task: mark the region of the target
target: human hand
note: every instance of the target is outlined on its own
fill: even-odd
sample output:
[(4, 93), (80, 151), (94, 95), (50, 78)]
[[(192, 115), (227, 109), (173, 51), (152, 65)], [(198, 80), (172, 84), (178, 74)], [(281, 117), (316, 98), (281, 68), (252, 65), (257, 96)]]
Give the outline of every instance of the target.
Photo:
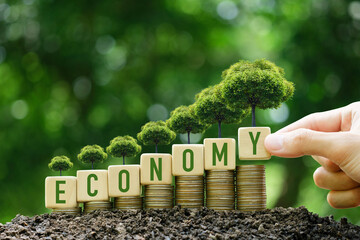
[(311, 155), (321, 165), (314, 173), (314, 182), (318, 187), (330, 190), (328, 194), (327, 199), (330, 205), (335, 208), (348, 208), (360, 206), (360, 102), (356, 102), (347, 106), (333, 110), (309, 115), (268, 136), (265, 140), (265, 146), (272, 155), (289, 158), (299, 157), (305, 155)]

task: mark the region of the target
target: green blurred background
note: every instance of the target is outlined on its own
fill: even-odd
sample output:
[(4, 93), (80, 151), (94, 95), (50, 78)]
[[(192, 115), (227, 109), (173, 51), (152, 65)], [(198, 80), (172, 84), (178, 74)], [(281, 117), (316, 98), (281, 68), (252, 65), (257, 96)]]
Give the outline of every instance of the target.
[[(258, 111), (257, 120), (259, 125), (268, 125), (274, 131), (310, 113), (341, 107), (357, 100), (360, 92), (360, 2), (336, 0), (305, 0), (301, 1), (249, 0), (238, 1), (202, 0), (112, 1), (108, 0), (96, 1), (15, 0), (7, 1), (1, 0), (0, 8), (0, 222), (10, 221), (17, 213), (32, 215), (48, 212), (44, 206), (44, 180), (46, 176), (57, 175), (46, 167), (53, 155), (67, 154), (75, 164), (74, 168), (64, 174), (75, 175), (77, 170), (90, 168), (76, 161), (76, 156), (82, 146), (95, 143), (105, 147), (114, 136), (129, 134), (135, 136), (143, 124), (150, 120), (167, 119), (171, 110), (180, 105), (192, 103), (197, 92), (206, 87), (220, 81), (221, 72), (239, 59), (267, 58), (285, 69), (287, 78), (297, 84), (294, 98), (277, 110)], [(358, 209), (340, 210), (332, 209), (326, 201), (327, 190), (318, 189), (313, 183), (312, 173), (319, 165), (308, 157), (293, 159), (274, 158), (266, 163), (267, 167), (268, 206), (304, 206), (322, 216), (333, 214), (338, 219), (346, 215), (353, 223), (360, 224)], [(225, 125), (223, 136), (236, 138), (238, 125)], [(194, 142), (201, 142), (203, 137), (216, 137), (217, 130), (214, 126), (203, 135), (193, 135)], [(116, 159), (111, 159), (98, 168), (105, 168), (110, 164), (121, 163)], [(170, 146), (160, 146), (160, 152), (171, 152)], [(250, 119), (246, 119), (240, 126), (250, 126)], [(144, 147), (142, 152), (153, 152), (153, 148)], [(178, 137), (176, 142), (185, 141), (183, 137)], [(128, 161), (139, 162), (139, 157)]]

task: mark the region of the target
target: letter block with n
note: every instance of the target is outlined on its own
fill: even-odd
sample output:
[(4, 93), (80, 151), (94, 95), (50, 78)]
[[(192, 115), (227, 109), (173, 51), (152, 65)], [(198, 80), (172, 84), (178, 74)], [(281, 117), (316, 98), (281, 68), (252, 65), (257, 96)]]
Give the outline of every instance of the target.
[(109, 195), (110, 197), (133, 196), (140, 196), (141, 192), (140, 177), (140, 165), (112, 165), (108, 167), (108, 183)]
[(238, 131), (239, 153), (239, 160), (267, 160), (271, 158), (270, 153), (265, 149), (264, 143), (266, 136), (270, 135), (271, 131), (269, 127), (247, 127), (243, 128), (239, 128)]
[(108, 190), (108, 170), (81, 170), (77, 172), (77, 196), (78, 202), (101, 201), (109, 201)]
[(141, 185), (151, 185), (172, 184), (172, 156), (169, 154), (142, 154), (140, 159)]
[(203, 144), (173, 144), (172, 147), (172, 173), (174, 176), (197, 175), (204, 175), (204, 148)]
[(236, 149), (236, 144), (235, 139), (229, 138), (204, 138), (205, 158), (205, 170), (234, 170), (236, 166), (236, 155), (235, 157), (236, 152), (235, 147)]
[(74, 208), (78, 206), (77, 197), (77, 181), (76, 177), (72, 176), (56, 176), (52, 177), (47, 177), (45, 180), (45, 207), (48, 208), (55, 209)]

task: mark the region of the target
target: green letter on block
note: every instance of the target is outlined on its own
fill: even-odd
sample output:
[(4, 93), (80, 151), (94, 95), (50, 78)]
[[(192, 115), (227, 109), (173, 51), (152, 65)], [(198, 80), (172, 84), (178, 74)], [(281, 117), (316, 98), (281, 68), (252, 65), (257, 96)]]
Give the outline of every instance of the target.
[[(124, 169), (119, 172), (119, 189), (121, 192), (125, 192), (129, 191), (130, 185), (130, 175), (128, 171)], [(126, 181), (125, 186), (125, 188), (122, 187), (122, 182), (123, 184), (122, 178), (122, 174), (125, 174)]]
[(95, 182), (96, 180), (97, 182), (98, 178), (96, 174), (90, 174), (89, 176), (88, 174), (87, 181), (87, 192), (89, 196), (93, 197), (97, 195), (98, 191), (99, 190), (94, 190), (92, 193), (91, 188), (91, 178), (93, 178)]
[(60, 184), (66, 184), (66, 181), (62, 180), (64, 181), (56, 181), (56, 203), (59, 204), (65, 204), (66, 202), (66, 200), (60, 200), (60, 194), (64, 194), (65, 192), (65, 190), (60, 190)]
[(158, 168), (155, 162), (155, 159), (154, 158), (150, 158), (150, 180), (153, 181), (154, 181), (154, 172), (156, 172), (156, 175), (159, 181), (163, 180), (162, 179), (162, 158), (159, 158), (159, 164)]
[(216, 156), (219, 160), (220, 163), (222, 159), (224, 156), (224, 166), (227, 166), (228, 160), (227, 162), (228, 158), (227, 154), (228, 152), (228, 144), (226, 143), (224, 143), (220, 154), (219, 151), (217, 147), (216, 143), (213, 143), (213, 166), (216, 166)]
[[(184, 171), (189, 172), (193, 170), (194, 166), (194, 152), (190, 149), (186, 149), (183, 153), (183, 167)], [(188, 152), (190, 155), (190, 166), (188, 169), (186, 166), (186, 156)]]
[(251, 141), (253, 145), (253, 155), (256, 155), (257, 153), (257, 144), (260, 136), (260, 132), (257, 132), (256, 135), (255, 140), (253, 134), (254, 133), (250, 132), (249, 133), (251, 140)]

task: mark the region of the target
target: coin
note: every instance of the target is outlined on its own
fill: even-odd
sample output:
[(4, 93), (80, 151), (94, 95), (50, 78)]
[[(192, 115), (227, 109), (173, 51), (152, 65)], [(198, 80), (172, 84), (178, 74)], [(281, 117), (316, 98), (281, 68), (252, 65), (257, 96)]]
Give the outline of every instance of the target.
[(175, 179), (176, 186), (175, 189), (175, 199), (176, 205), (180, 206), (183, 208), (201, 208), (204, 204), (204, 179), (202, 175), (198, 176), (194, 176), (188, 175), (190, 176), (176, 176)]
[(146, 185), (145, 188), (145, 208), (148, 209), (157, 209), (172, 208), (173, 206), (173, 202), (174, 198), (173, 196), (174, 192), (173, 189), (174, 189), (172, 185)]
[(206, 172), (206, 206), (211, 209), (220, 210), (231, 210), (235, 209), (235, 196), (234, 175), (234, 171), (230, 170), (210, 170)]
[(123, 197), (118, 197), (114, 198), (114, 207), (115, 209), (126, 210), (135, 210), (142, 209), (143, 201), (141, 196), (121, 196)]
[(81, 214), (81, 208), (79, 207), (75, 207), (77, 208), (73, 208), (57, 209), (52, 209), (52, 213), (63, 213), (71, 215), (77, 215)]
[(241, 165), (237, 167), (236, 180), (237, 205), (237, 209), (243, 211), (257, 211), (266, 209), (266, 197), (265, 170), (265, 165)]
[(85, 202), (84, 205), (84, 213), (89, 213), (95, 210), (111, 210), (112, 208), (112, 203), (109, 201), (91, 201), (89, 202)]

